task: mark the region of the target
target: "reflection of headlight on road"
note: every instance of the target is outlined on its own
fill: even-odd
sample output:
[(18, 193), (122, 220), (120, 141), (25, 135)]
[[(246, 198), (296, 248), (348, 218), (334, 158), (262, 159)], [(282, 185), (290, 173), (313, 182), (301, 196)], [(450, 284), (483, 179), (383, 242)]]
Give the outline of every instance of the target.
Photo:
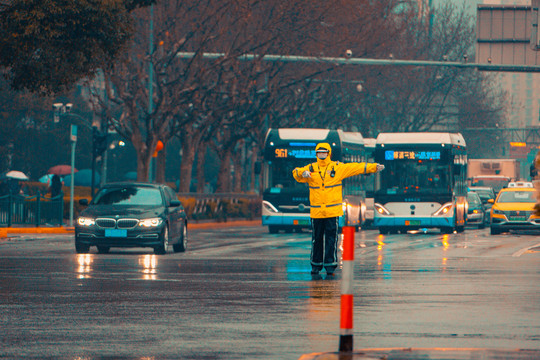
[(162, 224), (162, 219), (160, 218), (151, 218), (149, 219), (143, 219), (139, 221), (139, 226), (148, 227), (156, 227)]
[(87, 266), (92, 264), (93, 260), (91, 255), (89, 254), (78, 254), (77, 259), (80, 266)]
[(82, 226), (91, 226), (95, 224), (95, 220), (92, 218), (83, 217), (79, 217), (77, 220), (77, 223)]

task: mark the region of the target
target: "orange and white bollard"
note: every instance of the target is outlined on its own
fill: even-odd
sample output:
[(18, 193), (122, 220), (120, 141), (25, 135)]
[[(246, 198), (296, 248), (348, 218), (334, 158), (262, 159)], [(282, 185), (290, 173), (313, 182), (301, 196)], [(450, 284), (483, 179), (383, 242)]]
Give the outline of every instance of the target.
[(340, 352), (353, 352), (353, 279), (354, 261), (354, 238), (355, 228), (348, 226), (343, 228), (343, 241), (342, 264), (341, 298), (340, 336), (339, 347)]

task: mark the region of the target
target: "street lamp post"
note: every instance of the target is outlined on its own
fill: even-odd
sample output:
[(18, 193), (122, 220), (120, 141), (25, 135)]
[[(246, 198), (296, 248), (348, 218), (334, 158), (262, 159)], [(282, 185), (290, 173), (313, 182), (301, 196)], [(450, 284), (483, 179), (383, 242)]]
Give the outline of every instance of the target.
[(62, 117), (68, 116), (75, 117), (81, 120), (84, 126), (92, 129), (92, 154), (91, 197), (93, 198), (95, 191), (95, 170), (97, 157), (103, 154), (107, 146), (107, 130), (102, 121), (102, 128), (100, 132), (96, 126), (90, 126), (85, 118), (75, 113), (72, 113), (73, 104), (69, 103), (66, 104), (62, 103), (53, 103), (53, 122), (58, 123)]

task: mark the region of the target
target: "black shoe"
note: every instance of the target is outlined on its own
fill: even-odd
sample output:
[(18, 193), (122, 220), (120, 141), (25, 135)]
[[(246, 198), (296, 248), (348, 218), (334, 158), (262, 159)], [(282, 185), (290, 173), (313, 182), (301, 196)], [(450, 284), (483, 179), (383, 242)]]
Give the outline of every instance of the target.
[(311, 274), (314, 275), (318, 275), (320, 271), (321, 270), (311, 270)]
[(327, 276), (334, 276), (334, 272), (327, 272)]

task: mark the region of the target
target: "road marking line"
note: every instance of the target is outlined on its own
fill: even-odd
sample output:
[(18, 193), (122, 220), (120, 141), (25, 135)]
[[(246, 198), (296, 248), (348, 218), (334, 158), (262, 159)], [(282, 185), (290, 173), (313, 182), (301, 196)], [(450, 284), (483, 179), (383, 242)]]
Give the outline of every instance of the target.
[(514, 257), (518, 257), (525, 253), (531, 249), (536, 247), (540, 247), (540, 243), (538, 243), (538, 244), (530, 246), (526, 248), (524, 248), (518, 251), (511, 255)]

